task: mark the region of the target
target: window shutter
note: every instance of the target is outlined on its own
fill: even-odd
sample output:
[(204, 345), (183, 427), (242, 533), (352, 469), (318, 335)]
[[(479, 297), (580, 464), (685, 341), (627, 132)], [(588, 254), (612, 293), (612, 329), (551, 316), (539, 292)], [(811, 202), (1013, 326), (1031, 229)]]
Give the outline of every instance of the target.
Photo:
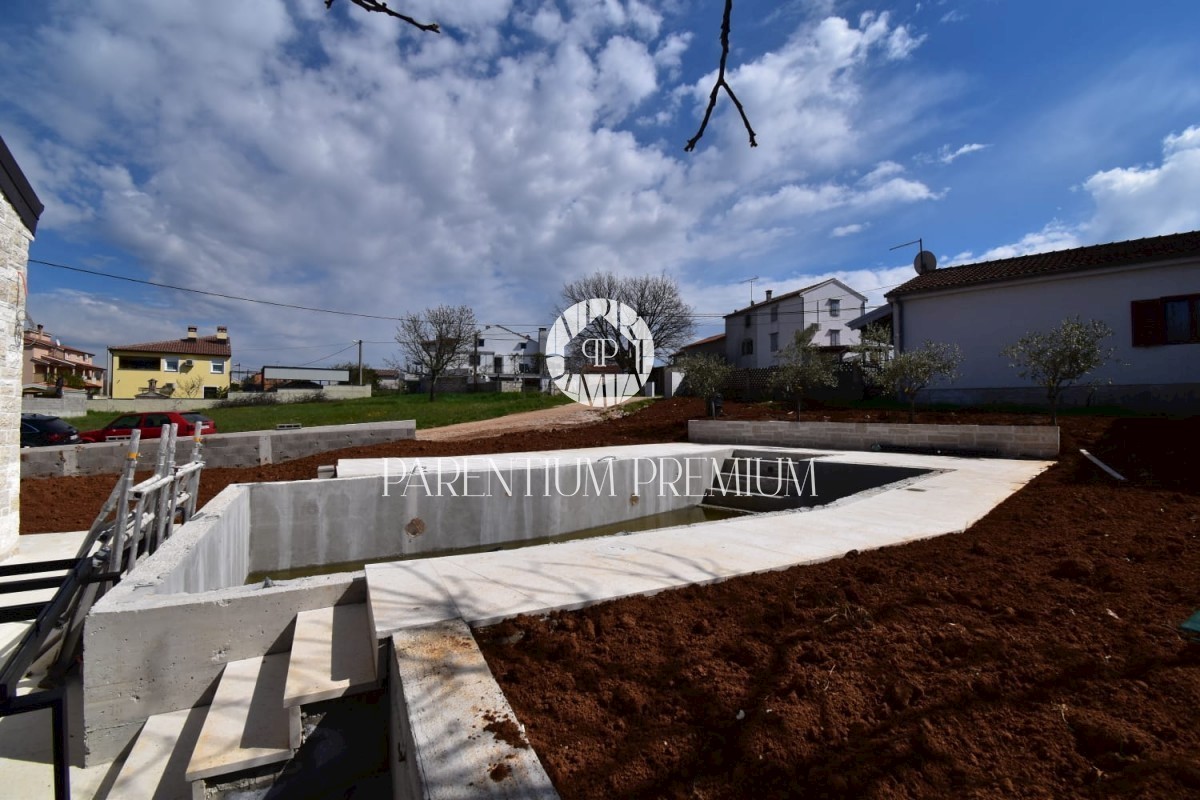
[(1166, 344), (1166, 325), (1163, 304), (1161, 299), (1131, 301), (1132, 337), (1132, 345), (1136, 347), (1143, 347), (1161, 345)]

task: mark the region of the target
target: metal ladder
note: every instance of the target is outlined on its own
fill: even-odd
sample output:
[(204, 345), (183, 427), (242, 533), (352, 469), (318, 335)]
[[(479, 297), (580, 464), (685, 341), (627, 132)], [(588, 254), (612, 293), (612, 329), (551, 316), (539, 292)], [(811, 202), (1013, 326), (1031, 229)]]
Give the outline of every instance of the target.
[[(176, 467), (177, 424), (163, 425), (154, 472), (149, 478), (135, 484), (140, 446), (140, 430), (132, 431), (121, 475), (73, 559), (0, 566), (0, 577), (65, 571), (65, 575), (35, 578), (0, 583), (0, 594), (58, 587), (50, 601), (0, 608), (0, 622), (33, 620), (32, 624), (0, 670), (0, 717), (48, 708), (53, 711), (55, 797), (64, 800), (70, 797), (67, 745), (65, 678), (78, 659), (84, 619), (96, 601), (142, 560), (152, 554), (170, 537), (176, 525), (186, 523), (195, 513), (203, 463), (201, 436), (194, 436), (190, 461)], [(35, 691), (18, 695), (18, 684), (35, 662), (45, 662), (53, 655), (45, 679)]]

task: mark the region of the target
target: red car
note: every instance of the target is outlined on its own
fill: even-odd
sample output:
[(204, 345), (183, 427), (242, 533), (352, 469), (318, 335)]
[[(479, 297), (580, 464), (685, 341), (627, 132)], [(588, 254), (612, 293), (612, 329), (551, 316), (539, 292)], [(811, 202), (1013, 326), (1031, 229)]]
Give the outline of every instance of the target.
[(178, 424), (178, 437), (192, 437), (197, 431), (197, 425), (201, 435), (216, 433), (216, 425), (214, 421), (196, 412), (165, 411), (132, 413), (120, 416), (100, 429), (79, 433), (81, 441), (89, 443), (128, 439), (134, 429), (140, 430), (142, 439), (160, 438), (163, 425), (173, 423)]

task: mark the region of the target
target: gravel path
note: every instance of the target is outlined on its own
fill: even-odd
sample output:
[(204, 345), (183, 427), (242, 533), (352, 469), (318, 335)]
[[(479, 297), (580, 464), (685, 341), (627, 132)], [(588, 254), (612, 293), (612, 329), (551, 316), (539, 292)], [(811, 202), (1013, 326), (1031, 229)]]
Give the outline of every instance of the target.
[(612, 414), (614, 409), (596, 409), (576, 403), (551, 408), (513, 414), (491, 419), (442, 426), (416, 432), (416, 439), (422, 441), (452, 441), (497, 436), (511, 432), (536, 430), (551, 427), (561, 427), (587, 424), (599, 421)]

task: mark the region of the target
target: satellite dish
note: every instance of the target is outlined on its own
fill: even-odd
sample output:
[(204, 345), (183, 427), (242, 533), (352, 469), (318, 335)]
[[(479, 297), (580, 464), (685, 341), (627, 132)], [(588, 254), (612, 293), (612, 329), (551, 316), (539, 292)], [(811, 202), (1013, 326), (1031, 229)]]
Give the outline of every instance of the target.
[(914, 268), (918, 274), (922, 275), (935, 270), (937, 266), (936, 258), (931, 251), (921, 250), (914, 260)]

